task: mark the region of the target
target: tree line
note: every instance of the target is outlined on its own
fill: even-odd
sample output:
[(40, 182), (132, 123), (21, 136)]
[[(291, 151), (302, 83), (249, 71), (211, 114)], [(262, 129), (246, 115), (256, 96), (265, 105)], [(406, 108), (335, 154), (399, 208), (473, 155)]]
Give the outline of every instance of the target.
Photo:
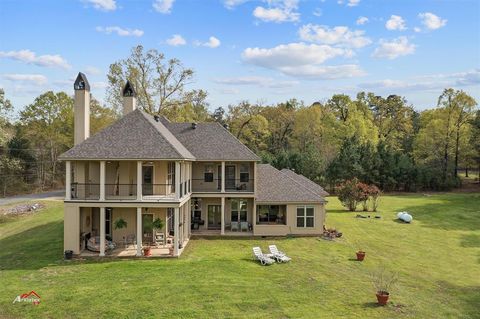
[[(308, 105), (295, 99), (276, 104), (266, 105), (245, 101), (210, 111), (210, 105), (206, 102), (207, 92), (203, 90), (189, 90), (189, 85), (195, 73), (176, 59), (167, 60), (162, 53), (136, 46), (128, 58), (111, 63), (107, 77), (106, 105), (101, 105), (93, 96), (91, 104), (91, 134), (97, 132), (120, 118), (121, 98), (120, 91), (128, 78), (136, 88), (138, 106), (152, 114), (160, 114), (175, 122), (193, 122), (216, 121), (228, 128), (230, 132), (260, 156), (263, 162), (269, 163), (278, 168), (291, 168), (333, 191), (342, 182), (356, 178), (365, 183), (375, 185), (384, 191), (442, 190), (460, 186), (459, 169), (465, 169), (467, 176), (469, 169), (480, 170), (480, 113), (475, 100), (464, 91), (446, 88), (431, 109), (418, 112), (405, 98), (398, 95), (379, 96), (371, 92), (359, 92), (354, 99), (344, 94), (336, 94), (326, 100)], [(16, 120), (13, 116), (13, 106), (6, 96), (8, 92), (0, 88), (0, 192), (4, 195), (23, 191), (61, 187), (64, 179), (64, 168), (57, 158), (60, 154), (73, 146), (73, 97), (65, 92), (45, 92), (20, 111)]]

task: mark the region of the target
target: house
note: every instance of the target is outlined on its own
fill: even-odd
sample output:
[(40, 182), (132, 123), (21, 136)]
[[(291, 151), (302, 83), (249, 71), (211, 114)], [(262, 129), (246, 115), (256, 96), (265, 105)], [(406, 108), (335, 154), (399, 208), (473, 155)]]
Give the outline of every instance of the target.
[[(75, 95), (74, 112), (74, 147), (60, 156), (66, 167), (66, 184), (64, 230), (64, 250), (72, 250), (74, 254), (95, 254), (86, 250), (88, 240), (97, 241), (100, 256), (105, 256), (106, 249), (116, 247), (108, 254), (121, 256), (142, 255), (142, 246), (155, 244), (153, 250), (158, 249), (154, 255), (168, 255), (179, 256), (192, 235), (252, 236), (316, 235), (322, 233), (325, 216), (325, 198), (327, 194), (319, 185), (290, 170), (278, 170), (267, 164), (260, 164), (260, 158), (238, 140), (224, 127), (217, 123), (172, 123), (162, 116), (153, 116), (136, 108), (136, 92), (128, 80), (123, 92), (123, 117), (93, 136), (89, 135), (90, 101), (90, 87), (86, 76), (80, 72), (74, 84)], [(152, 229), (151, 223), (158, 218), (164, 222), (163, 229)], [(114, 229), (120, 219), (126, 222), (126, 227)]]

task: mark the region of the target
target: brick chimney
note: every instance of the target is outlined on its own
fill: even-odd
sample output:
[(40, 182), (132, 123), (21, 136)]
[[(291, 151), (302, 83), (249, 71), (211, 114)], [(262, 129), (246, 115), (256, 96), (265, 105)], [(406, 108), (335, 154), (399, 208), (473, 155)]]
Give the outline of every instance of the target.
[(90, 86), (86, 77), (83, 73), (80, 72), (77, 77), (74, 83), (75, 96), (74, 97), (74, 145), (80, 144), (89, 137), (90, 131)]
[(123, 90), (122, 89), (123, 103), (123, 114), (124, 116), (133, 111), (136, 109), (136, 92), (133, 86), (130, 81), (127, 80), (126, 84)]

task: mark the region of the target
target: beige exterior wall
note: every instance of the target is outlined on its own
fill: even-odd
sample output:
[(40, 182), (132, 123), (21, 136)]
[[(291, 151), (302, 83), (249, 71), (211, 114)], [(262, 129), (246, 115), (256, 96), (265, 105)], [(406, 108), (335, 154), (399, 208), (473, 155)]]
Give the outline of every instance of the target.
[(286, 214), (287, 220), (286, 225), (254, 225), (254, 236), (284, 236), (289, 234), (296, 235), (320, 235), (323, 231), (323, 227), (325, 220), (325, 209), (324, 204), (319, 204), (311, 205), (307, 204), (306, 206), (314, 206), (314, 215), (315, 227), (311, 228), (297, 227), (296, 210), (298, 206), (305, 206), (305, 204), (288, 204), (286, 209), (287, 213)]
[(74, 254), (80, 254), (80, 208), (76, 205), (69, 205), (65, 204), (64, 211), (64, 250), (72, 250)]

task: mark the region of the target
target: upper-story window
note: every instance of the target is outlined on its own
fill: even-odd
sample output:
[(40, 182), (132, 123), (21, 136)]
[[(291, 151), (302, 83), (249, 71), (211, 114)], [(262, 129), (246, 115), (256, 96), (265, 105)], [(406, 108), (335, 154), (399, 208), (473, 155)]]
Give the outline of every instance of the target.
[(206, 164), (205, 167), (204, 178), (204, 182), (213, 182), (214, 178), (214, 169), (212, 164)]
[(249, 182), (249, 165), (247, 164), (244, 164), (240, 165), (240, 182)]
[(175, 162), (170, 162), (168, 163), (167, 172), (167, 183), (170, 188), (170, 192), (173, 193), (175, 192)]

